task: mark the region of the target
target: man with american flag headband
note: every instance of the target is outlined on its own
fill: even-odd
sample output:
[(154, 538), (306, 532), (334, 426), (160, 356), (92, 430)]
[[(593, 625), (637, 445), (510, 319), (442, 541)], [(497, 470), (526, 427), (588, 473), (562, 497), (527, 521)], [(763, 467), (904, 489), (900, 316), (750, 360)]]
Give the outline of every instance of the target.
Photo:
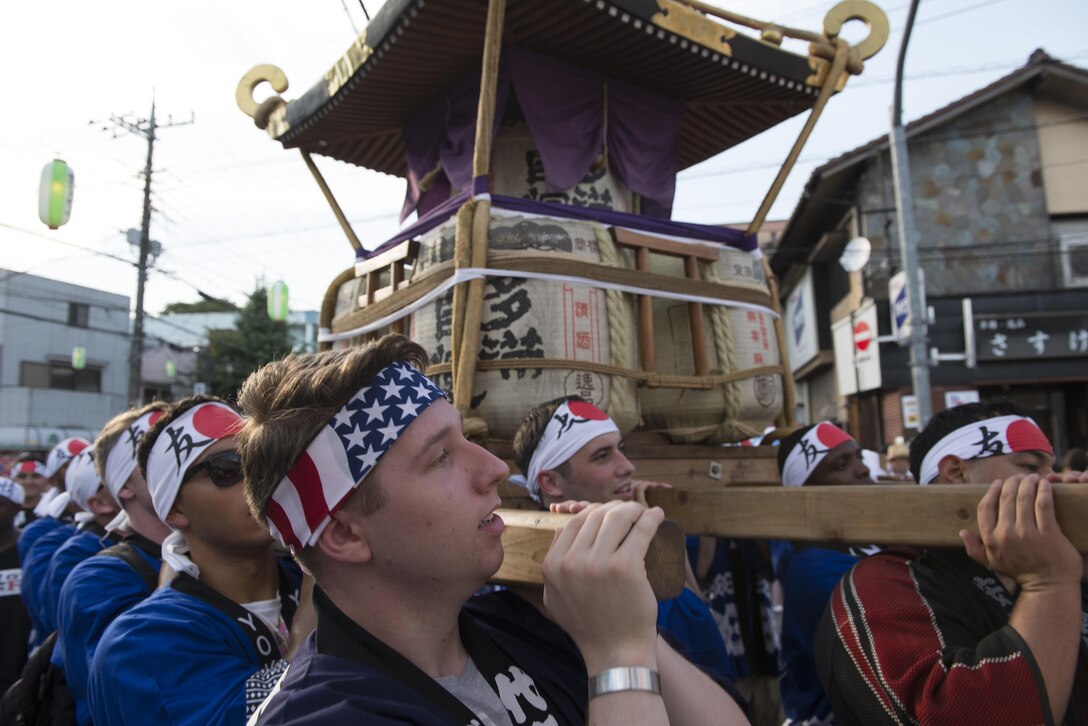
[(406, 337), (390, 335), (369, 346), (287, 358), (265, 366), (247, 380), (238, 399), (247, 419), (239, 440), (251, 510), (316, 578), (313, 597), (318, 626), (251, 724), (332, 724), (351, 723), (476, 724), (691, 723), (742, 723), (744, 717), (729, 695), (659, 640), (654, 625), (656, 603), (646, 577), (644, 555), (664, 513), (629, 501), (593, 506), (574, 518), (558, 535), (544, 563), (546, 615), (509, 590), (472, 597), (503, 561), (498, 486), (510, 473), (504, 462), (464, 438), (459, 413), (421, 371), (428, 354)]

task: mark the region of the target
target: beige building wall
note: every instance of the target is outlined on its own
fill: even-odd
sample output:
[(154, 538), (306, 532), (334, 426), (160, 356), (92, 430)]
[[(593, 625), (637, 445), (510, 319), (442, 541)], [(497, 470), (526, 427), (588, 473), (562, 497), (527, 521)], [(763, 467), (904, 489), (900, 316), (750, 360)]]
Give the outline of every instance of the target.
[(1040, 97), (1035, 100), (1035, 116), (1038, 132), (1043, 180), (1047, 208), (1050, 215), (1077, 214), (1088, 212), (1088, 184), (1084, 183), (1088, 175), (1088, 121), (1083, 108), (1077, 108), (1067, 103)]

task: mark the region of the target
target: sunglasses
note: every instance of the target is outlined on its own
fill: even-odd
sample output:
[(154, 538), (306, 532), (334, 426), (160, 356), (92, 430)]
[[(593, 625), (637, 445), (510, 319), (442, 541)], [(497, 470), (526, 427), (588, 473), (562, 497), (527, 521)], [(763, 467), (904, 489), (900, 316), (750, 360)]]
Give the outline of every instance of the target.
[(208, 476), (214, 485), (221, 488), (233, 487), (243, 479), (243, 475), (240, 457), (236, 451), (225, 451), (213, 455), (189, 468), (183, 477), (181, 483), (184, 484), (201, 471), (207, 471)]

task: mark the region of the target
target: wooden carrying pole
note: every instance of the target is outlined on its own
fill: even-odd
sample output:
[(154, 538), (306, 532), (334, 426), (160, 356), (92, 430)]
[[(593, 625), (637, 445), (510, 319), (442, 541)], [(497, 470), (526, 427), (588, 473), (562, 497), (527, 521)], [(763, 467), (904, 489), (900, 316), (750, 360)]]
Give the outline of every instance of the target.
[[(497, 82), (505, 14), (505, 0), (489, 0), (484, 43), (473, 158), (473, 179), (488, 175), (491, 163), (491, 143), (494, 124)], [(455, 328), (460, 334), (453, 344), (454, 371), (453, 392), (454, 404), (463, 417), (467, 414), (470, 406), (480, 337), (480, 328), (485, 282), (482, 278), (467, 282), (467, 293), (455, 294), (454, 306)], [(490, 217), (490, 201), (485, 199), (475, 202), (471, 227), (470, 252), (457, 257), (456, 267), (485, 267)], [(460, 284), (456, 289), (466, 290), (466, 284)]]
[[(966, 529), (977, 532), (976, 509), (987, 488), (984, 484), (926, 486), (898, 485), (802, 487), (796, 488), (740, 487), (695, 491), (657, 489), (646, 491), (649, 504), (662, 507), (670, 521), (676, 521), (687, 535), (703, 535), (723, 537), (889, 545), (902, 544), (935, 547), (963, 547), (958, 531)], [(1081, 484), (1055, 484), (1054, 489), (1057, 518), (1062, 531), (1082, 553), (1088, 553), (1088, 486)]]
[[(835, 56), (816, 102), (811, 111), (804, 126), (748, 228), (749, 234), (757, 234), (761, 228), (786, 179), (791, 171), (834, 90), (845, 72), (849, 53), (849, 45), (841, 39), (834, 39)], [(796, 398), (795, 385), (787, 365), (783, 365), (787, 370), (783, 377), (784, 399), (782, 413), (775, 423), (781, 429), (793, 429), (796, 424)], [(764, 258), (762, 264), (772, 296), (773, 310), (781, 316), (781, 308), (778, 298), (778, 287), (768, 263)], [(782, 319), (778, 316), (773, 323), (781, 360), (786, 361), (786, 338)]]
[(363, 247), (331, 191), (323, 176), (308, 152), (300, 149), (301, 155), (307, 167), (310, 171), (322, 192), (353, 249), (359, 250)]
[[(554, 532), (565, 524), (573, 515), (536, 511), (501, 509), (496, 512), (506, 524), (502, 536), (504, 559), (502, 565), (491, 581), (515, 586), (540, 586), (544, 584), (541, 565), (553, 541)], [(680, 595), (685, 581), (685, 551), (683, 534), (679, 526), (666, 520), (659, 528), (651, 543), (645, 559), (648, 578), (655, 595), (660, 600), (672, 599)]]

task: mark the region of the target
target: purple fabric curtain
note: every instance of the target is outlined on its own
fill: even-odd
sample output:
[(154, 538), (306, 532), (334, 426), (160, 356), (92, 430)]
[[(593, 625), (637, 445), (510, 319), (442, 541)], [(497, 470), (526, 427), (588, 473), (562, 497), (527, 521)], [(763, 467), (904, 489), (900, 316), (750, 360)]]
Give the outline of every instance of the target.
[(601, 76), (521, 48), (507, 47), (503, 53), (510, 67), (513, 86), (533, 139), (539, 151), (545, 174), (547, 192), (558, 192), (572, 187), (584, 178), (603, 147), (602, 127), (604, 116), (603, 92), (605, 79)]
[[(404, 220), (417, 208), (421, 217), (448, 199), (452, 188), (468, 189), (472, 181), (472, 162), (480, 82), (479, 73), (475, 73), (452, 89), (405, 126), (403, 133), (408, 169), (408, 185), (400, 219)], [(501, 63), (496, 92), (496, 112), (492, 132), (493, 137), (497, 133), (509, 95), (510, 85), (509, 70)], [(440, 160), (442, 164), (442, 170), (433, 186), (426, 192), (420, 192), (419, 181), (434, 169)]]
[(609, 160), (616, 172), (629, 188), (642, 196), (642, 215), (668, 219), (671, 215), (678, 165), (679, 138), (683, 115), (683, 105), (677, 101), (616, 80), (608, 80), (607, 91)]
[[(544, 166), (547, 191), (554, 192), (572, 187), (583, 178), (602, 149), (606, 129), (610, 164), (625, 184), (643, 199), (643, 215), (668, 218), (671, 212), (678, 162), (679, 135), (685, 109), (680, 102), (522, 48), (505, 46), (502, 53), (493, 133), (498, 131), (512, 84)], [(450, 189), (436, 184), (430, 193), (420, 193), (419, 180), (441, 160), (444, 173), (453, 188), (467, 189), (470, 181), (479, 77), (477, 72), (464, 81), (406, 126), (404, 136), (409, 173), (402, 220), (416, 208), (425, 215)]]
[[(711, 242), (750, 252), (758, 248), (756, 236), (731, 228), (673, 221), (653, 218), (604, 209), (581, 207), (493, 194), (491, 198), (492, 206), (516, 212), (562, 218), (586, 220), (659, 234)], [(382, 253), (402, 242), (422, 235), (452, 218), (460, 206), (470, 198), (470, 192), (466, 191), (445, 201), (415, 223), (372, 251), (360, 250), (356, 252), (356, 260), (364, 260)], [(475, 181), (482, 186), (484, 176)]]

